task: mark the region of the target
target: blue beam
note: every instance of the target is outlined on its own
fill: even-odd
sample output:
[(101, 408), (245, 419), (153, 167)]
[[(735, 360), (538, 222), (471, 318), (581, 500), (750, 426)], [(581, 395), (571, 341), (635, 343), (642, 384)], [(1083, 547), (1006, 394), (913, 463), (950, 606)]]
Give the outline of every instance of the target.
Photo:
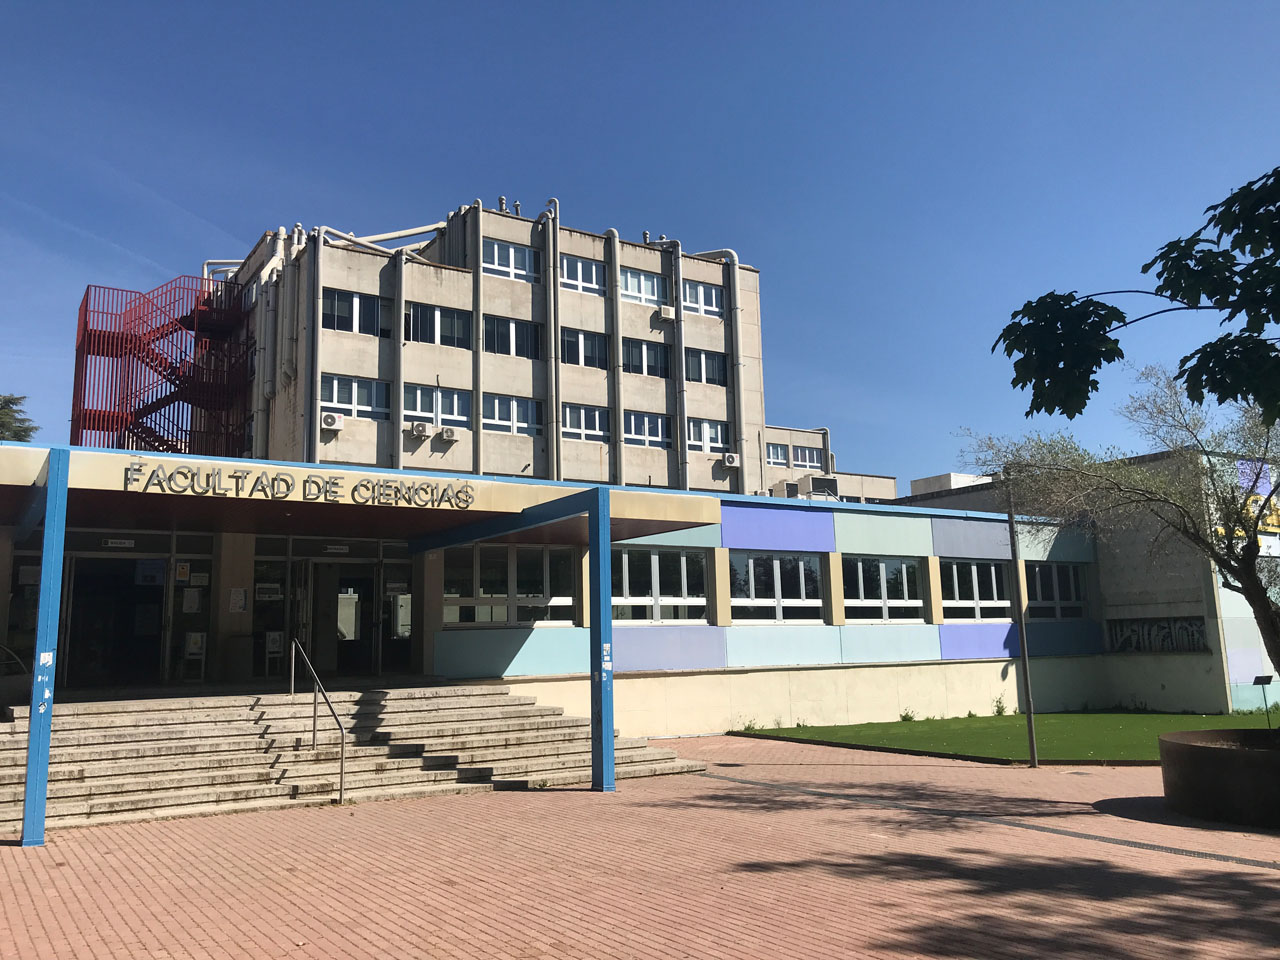
[(494, 517), (409, 540), (410, 555), (446, 547), (485, 541), (546, 525), (589, 512), (595, 503), (595, 488), (529, 507), (519, 513)]
[(33, 678), (30, 706), (27, 760), (21, 842), (22, 846), (42, 846), (44, 842), (54, 686), (62, 592), (70, 452), (66, 446), (49, 450), (46, 486), (40, 588), (35, 645), (32, 667)]
[(593, 501), (588, 509), (589, 539), (592, 774), (591, 790), (603, 792), (615, 792), (612, 620), (610, 497), (608, 488), (599, 487), (591, 492)]

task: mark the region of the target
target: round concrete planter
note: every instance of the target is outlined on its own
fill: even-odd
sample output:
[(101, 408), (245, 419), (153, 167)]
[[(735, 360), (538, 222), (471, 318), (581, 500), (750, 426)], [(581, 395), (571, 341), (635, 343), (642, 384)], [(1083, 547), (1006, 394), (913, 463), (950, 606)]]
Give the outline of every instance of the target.
[(1159, 747), (1166, 803), (1172, 810), (1202, 819), (1254, 826), (1280, 826), (1280, 736), (1270, 730), (1243, 729), (1175, 732), (1159, 735)]

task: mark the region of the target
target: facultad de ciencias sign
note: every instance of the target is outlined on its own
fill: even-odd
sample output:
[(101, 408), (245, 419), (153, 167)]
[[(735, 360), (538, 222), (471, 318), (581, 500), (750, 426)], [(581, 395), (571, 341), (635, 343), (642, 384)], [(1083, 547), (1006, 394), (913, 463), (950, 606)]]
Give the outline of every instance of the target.
[(167, 467), (163, 464), (149, 465), (142, 461), (134, 461), (125, 466), (123, 490), (127, 491), (282, 501), (298, 501), (466, 509), (474, 503), (475, 491), (471, 484), (406, 479), (364, 477), (354, 480), (340, 474), (310, 473), (299, 477), (290, 471), (231, 469), (220, 467), (199, 467), (183, 464)]

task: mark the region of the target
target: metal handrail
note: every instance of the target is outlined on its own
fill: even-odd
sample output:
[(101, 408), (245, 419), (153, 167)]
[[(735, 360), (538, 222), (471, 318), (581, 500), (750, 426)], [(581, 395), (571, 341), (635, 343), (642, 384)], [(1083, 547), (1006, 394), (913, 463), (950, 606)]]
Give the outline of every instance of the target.
[(322, 696), (339, 730), (340, 759), (338, 804), (344, 803), (345, 777), (345, 748), (346, 730), (326, 691), (323, 687), (305, 651), (295, 636), (292, 641), (290, 668), (290, 696), (292, 701), (294, 694), (295, 671), (297, 655), (301, 655), (303, 662), (313, 679), (313, 723), (311, 747), (314, 751), (317, 747), (318, 707), (319, 698)]
[(7, 653), (10, 659), (17, 663), (22, 668), (22, 672), (28, 674), (33, 671), (27, 668), (25, 662), (12, 649), (5, 645), (0, 644), (0, 652)]

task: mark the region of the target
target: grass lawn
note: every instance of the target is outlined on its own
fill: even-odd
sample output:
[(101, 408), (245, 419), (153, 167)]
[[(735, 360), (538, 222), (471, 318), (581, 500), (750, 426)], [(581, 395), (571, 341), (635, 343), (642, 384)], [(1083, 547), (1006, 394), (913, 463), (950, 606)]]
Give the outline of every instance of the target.
[[(1160, 733), (1180, 730), (1266, 727), (1266, 717), (1260, 713), (1249, 715), (1201, 715), (1118, 713), (1036, 714), (1035, 721), (1039, 757), (1043, 760), (1159, 760), (1157, 738)], [(1028, 755), (1025, 718), (1021, 714), (972, 718), (934, 719), (867, 724), (756, 729), (752, 732), (808, 739), (1027, 761)], [(1273, 712), (1272, 724), (1279, 724)]]

